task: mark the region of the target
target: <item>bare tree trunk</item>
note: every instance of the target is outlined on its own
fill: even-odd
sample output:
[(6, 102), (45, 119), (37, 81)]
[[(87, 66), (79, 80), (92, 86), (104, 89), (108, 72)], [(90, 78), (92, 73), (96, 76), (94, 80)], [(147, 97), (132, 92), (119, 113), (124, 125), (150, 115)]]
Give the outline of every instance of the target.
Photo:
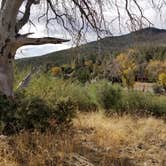
[(1, 93), (7, 96), (13, 96), (13, 66), (14, 56), (16, 51), (15, 44), (16, 35), (15, 31), (16, 19), (18, 12), (18, 8), (19, 10), (21, 3), (22, 5), (23, 0), (12, 1), (10, 0), (6, 0), (1, 4), (0, 19), (0, 89)]
[(0, 92), (5, 95), (8, 96), (13, 96), (13, 66), (14, 56), (15, 52), (13, 42), (13, 36), (10, 30), (9, 32), (5, 25), (2, 25), (2, 21), (1, 20), (0, 30), (1, 28), (0, 37)]
[(0, 92), (5, 95), (9, 97), (9, 96), (13, 96), (13, 87), (14, 71), (13, 73), (14, 67), (13, 69), (14, 58), (16, 51), (19, 47), (26, 45), (37, 45), (50, 43), (54, 44), (58, 44), (63, 42), (67, 42), (69, 40), (63, 40), (63, 39), (47, 37), (41, 38), (28, 38), (29, 33), (27, 34), (21, 35), (19, 34), (19, 30), (27, 23), (30, 15), (30, 8), (32, 4), (35, 4), (40, 2), (41, 1), (28, 0), (27, 3), (24, 16), (21, 20), (17, 20), (17, 17), (19, 10), (20, 7), (24, 1), (25, 0), (2, 0), (4, 1), (0, 2), (1, 6), (0, 11)]
[[(9, 53), (8, 55), (0, 55), (0, 89), (1, 93), (5, 94), (7, 96), (13, 96), (13, 77), (14, 79), (13, 72), (13, 61), (12, 57), (10, 57), (8, 56), (12, 54)], [(4, 48), (1, 48), (1, 52), (2, 50)]]

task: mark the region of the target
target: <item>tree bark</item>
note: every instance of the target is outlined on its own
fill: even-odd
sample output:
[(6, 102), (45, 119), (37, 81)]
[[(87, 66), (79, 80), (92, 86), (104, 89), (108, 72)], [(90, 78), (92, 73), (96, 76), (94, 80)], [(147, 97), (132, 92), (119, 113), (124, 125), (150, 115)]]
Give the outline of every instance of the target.
[(23, 1), (23, 0), (12, 1), (10, 0), (4, 0), (1, 5), (0, 16), (0, 89), (1, 93), (7, 96), (13, 96), (13, 81), (14, 77), (13, 72), (13, 66), (14, 56), (16, 51), (14, 43), (16, 34), (15, 33), (15, 26), (17, 21), (16, 19), (18, 12), (19, 9)]
[(13, 60), (8, 60), (8, 57), (6, 56), (0, 56), (0, 89), (1, 93), (2, 93), (7, 96), (12, 96), (12, 98), (14, 94), (13, 93), (13, 80), (14, 82), (13, 78), (14, 80), (13, 69)]
[(0, 89), (1, 93), (2, 93), (7, 96), (13, 96), (13, 77), (14, 79), (13, 72), (13, 66), (14, 56), (16, 51), (13, 46), (12, 42), (14, 38), (11, 32), (6, 30), (6, 26), (4, 27), (1, 23), (0, 30), (1, 28), (0, 35)]

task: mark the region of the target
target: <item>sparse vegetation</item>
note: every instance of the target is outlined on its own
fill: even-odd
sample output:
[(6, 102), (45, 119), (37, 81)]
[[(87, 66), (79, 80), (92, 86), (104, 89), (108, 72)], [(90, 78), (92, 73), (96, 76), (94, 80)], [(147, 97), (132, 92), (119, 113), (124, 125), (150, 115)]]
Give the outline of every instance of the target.
[(73, 129), (60, 134), (53, 134), (48, 131), (46, 133), (32, 132), (34, 133), (24, 132), (9, 138), (0, 138), (0, 165), (7, 166), (34, 166), (41, 165), (39, 166), (52, 165), (83, 165), (118, 166), (123, 165), (121, 166), (150, 165), (165, 166), (165, 155), (166, 125), (164, 121), (160, 119), (156, 119), (152, 117), (146, 118), (138, 118), (137, 116), (133, 117), (126, 115), (122, 117), (118, 116), (107, 117), (101, 112), (90, 113), (78, 114), (74, 121)]

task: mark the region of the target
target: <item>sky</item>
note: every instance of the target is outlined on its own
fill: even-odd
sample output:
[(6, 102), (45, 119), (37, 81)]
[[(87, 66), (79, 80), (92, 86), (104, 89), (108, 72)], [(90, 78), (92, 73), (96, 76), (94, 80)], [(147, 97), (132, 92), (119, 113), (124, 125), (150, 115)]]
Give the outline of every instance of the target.
[[(23, 27), (23, 29), (19, 32), (22, 33), (33, 32), (34, 34), (30, 37), (46, 37), (46, 36), (63, 38), (66, 39), (70, 39), (70, 37), (67, 33), (61, 33), (64, 32), (61, 27), (57, 25), (51, 26), (50, 27), (50, 31), (47, 30), (44, 23), (42, 21), (40, 22), (36, 21), (36, 17), (40, 14), (40, 12), (35, 6), (32, 11), (31, 18), (35, 23), (35, 27), (27, 25)], [(16, 59), (42, 55), (53, 52), (70, 48), (73, 46), (72, 42), (68, 42), (68, 43), (59, 44), (53, 45), (54, 44), (49, 44), (37, 46), (25, 46), (17, 50), (16, 57)], [(155, 11), (145, 2), (148, 0), (138, 0), (143, 3), (141, 4), (143, 9), (144, 9), (144, 15), (153, 23), (153, 27), (164, 29), (166, 29), (166, 22), (165, 18), (160, 15), (161, 13)], [(111, 23), (110, 29), (111, 33), (115, 36), (124, 34), (129, 33), (129, 30), (126, 25), (126, 21), (127, 17), (126, 12), (122, 9), (121, 8), (122, 21), (121, 32), (119, 29), (118, 22), (115, 21), (112, 25)], [(105, 17), (108, 22), (112, 20), (112, 19), (116, 17), (116, 13), (115, 8), (113, 9), (111, 8), (104, 11), (104, 13)], [(87, 40), (88, 42), (96, 40), (96, 35), (93, 34), (95, 33), (90, 32), (88, 33), (87, 34)], [(164, 8), (162, 11), (162, 16), (166, 15), (166, 11)], [(132, 10), (137, 13), (139, 11), (135, 11), (134, 7)], [(123, 0), (118, 0), (119, 2)], [(159, 1), (161, 0), (155, 0), (157, 1), (155, 2)], [(23, 6), (22, 9), (24, 8)], [(56, 27), (54, 28), (51, 27)]]

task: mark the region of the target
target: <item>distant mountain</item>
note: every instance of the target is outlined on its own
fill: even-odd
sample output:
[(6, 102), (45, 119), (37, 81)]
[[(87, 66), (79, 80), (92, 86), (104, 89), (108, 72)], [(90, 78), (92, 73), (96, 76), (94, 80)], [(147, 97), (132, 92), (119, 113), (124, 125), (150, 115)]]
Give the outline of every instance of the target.
[(150, 48), (164, 48), (164, 57), (166, 54), (166, 30), (162, 29), (152, 28), (145, 28), (125, 35), (119, 36), (106, 37), (98, 41), (95, 41), (82, 45), (78, 48), (77, 49), (73, 48), (52, 53), (38, 57), (25, 58), (17, 60), (16, 59), (16, 63), (20, 66), (25, 65), (43, 65), (49, 63), (61, 64), (70, 63), (73, 59), (74, 57), (79, 55), (80, 56), (90, 57), (95, 59), (97, 56), (108, 55), (112, 55), (125, 50), (129, 48), (135, 48), (139, 49), (146, 48), (152, 49)]

